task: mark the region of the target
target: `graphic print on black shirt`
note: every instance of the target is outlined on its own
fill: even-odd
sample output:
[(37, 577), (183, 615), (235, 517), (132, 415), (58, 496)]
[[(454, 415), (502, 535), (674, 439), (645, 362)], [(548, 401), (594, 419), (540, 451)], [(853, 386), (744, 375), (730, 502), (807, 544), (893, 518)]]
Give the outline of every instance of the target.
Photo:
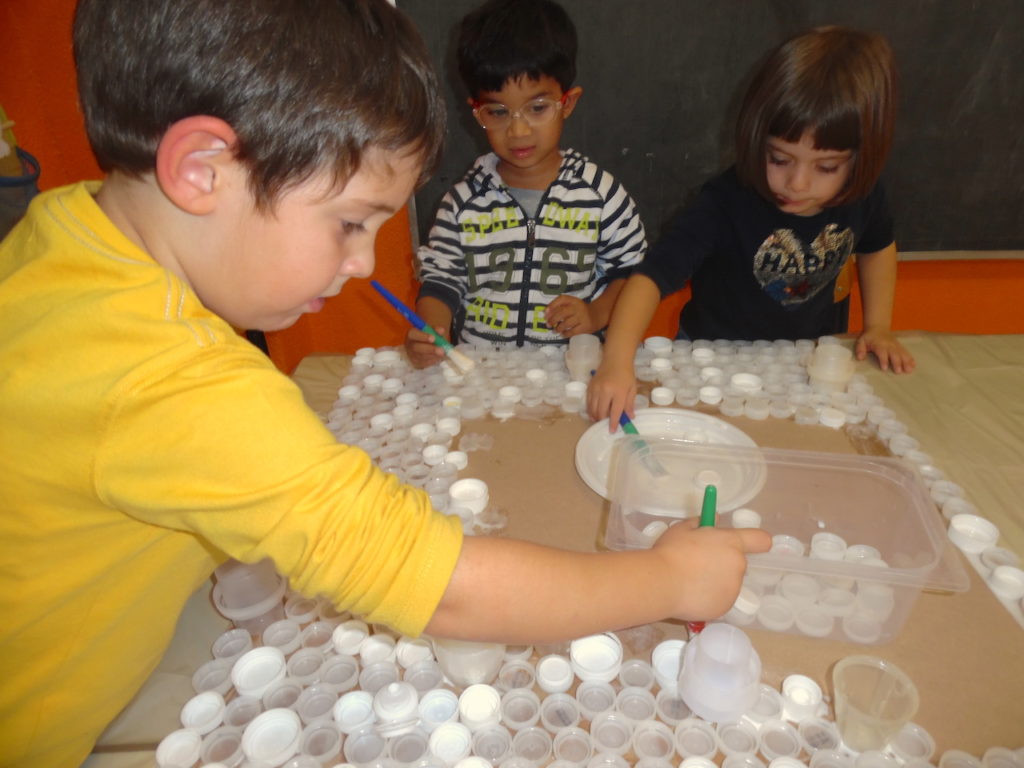
[(782, 306), (787, 308), (804, 303), (824, 288), (828, 287), (837, 276), (852, 252), (854, 241), (854, 233), (849, 227), (840, 229), (836, 223), (829, 223), (818, 235), (808, 249), (798, 236), (790, 229), (776, 229), (763, 242), (754, 254), (752, 266), (755, 278), (765, 293)]

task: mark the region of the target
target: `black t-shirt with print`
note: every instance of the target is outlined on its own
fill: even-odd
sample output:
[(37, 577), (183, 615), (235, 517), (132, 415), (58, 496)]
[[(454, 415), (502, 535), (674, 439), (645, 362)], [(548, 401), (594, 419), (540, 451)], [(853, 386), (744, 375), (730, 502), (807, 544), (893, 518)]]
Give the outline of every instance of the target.
[(676, 218), (667, 232), (634, 270), (653, 279), (664, 296), (681, 289), (692, 278), (692, 297), (680, 314), (680, 332), (689, 338), (746, 340), (811, 338), (846, 331), (849, 301), (834, 302), (835, 280), (853, 253), (873, 253), (893, 243), (893, 223), (882, 187), (878, 184), (865, 199), (852, 204), (824, 209), (821, 213), (807, 217), (784, 213), (753, 190), (741, 186), (732, 168), (705, 184), (696, 200)]

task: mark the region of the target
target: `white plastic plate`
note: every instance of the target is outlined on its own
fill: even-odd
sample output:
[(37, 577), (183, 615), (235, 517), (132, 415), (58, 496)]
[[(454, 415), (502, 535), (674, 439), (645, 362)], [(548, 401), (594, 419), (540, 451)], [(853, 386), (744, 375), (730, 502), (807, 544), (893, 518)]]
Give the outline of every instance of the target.
[[(671, 407), (640, 409), (633, 420), (640, 437), (671, 437), (695, 443), (756, 448), (756, 443), (745, 432), (718, 418), (695, 411)], [(593, 490), (603, 497), (609, 499), (607, 486), (613, 448), (616, 442), (624, 437), (631, 439), (620, 427), (614, 434), (609, 434), (607, 418), (594, 424), (580, 437), (575, 450), (575, 464), (580, 477)], [(722, 509), (738, 506), (758, 493), (764, 482), (764, 473), (753, 483), (747, 482), (742, 486), (746, 499), (722, 497), (723, 488), (719, 488), (719, 504)]]

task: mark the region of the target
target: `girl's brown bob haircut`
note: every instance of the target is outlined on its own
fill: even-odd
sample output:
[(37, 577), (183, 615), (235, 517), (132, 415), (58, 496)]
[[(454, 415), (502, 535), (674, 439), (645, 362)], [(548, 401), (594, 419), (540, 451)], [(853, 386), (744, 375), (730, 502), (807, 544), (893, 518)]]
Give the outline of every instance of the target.
[(882, 35), (835, 26), (818, 27), (790, 39), (770, 53), (755, 75), (745, 95), (739, 114), (736, 136), (736, 169), (741, 182), (756, 189), (766, 200), (774, 200), (766, 181), (767, 141), (770, 136), (797, 143), (807, 131), (812, 132), (815, 149), (853, 150), (853, 166), (846, 187), (828, 204), (832, 206), (848, 203), (865, 197), (878, 180), (892, 145), (896, 104), (896, 71), (891, 47)]

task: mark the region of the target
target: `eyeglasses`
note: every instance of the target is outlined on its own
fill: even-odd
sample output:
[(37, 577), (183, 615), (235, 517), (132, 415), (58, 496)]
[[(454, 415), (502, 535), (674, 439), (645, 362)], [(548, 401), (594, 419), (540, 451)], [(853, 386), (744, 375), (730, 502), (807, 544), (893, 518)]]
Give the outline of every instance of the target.
[(551, 122), (565, 104), (569, 95), (567, 91), (558, 100), (547, 97), (540, 97), (530, 100), (518, 110), (512, 111), (504, 105), (499, 103), (489, 103), (473, 102), (473, 113), (480, 125), (487, 130), (506, 130), (511, 124), (513, 119), (518, 117), (524, 120), (532, 127), (537, 127)]

